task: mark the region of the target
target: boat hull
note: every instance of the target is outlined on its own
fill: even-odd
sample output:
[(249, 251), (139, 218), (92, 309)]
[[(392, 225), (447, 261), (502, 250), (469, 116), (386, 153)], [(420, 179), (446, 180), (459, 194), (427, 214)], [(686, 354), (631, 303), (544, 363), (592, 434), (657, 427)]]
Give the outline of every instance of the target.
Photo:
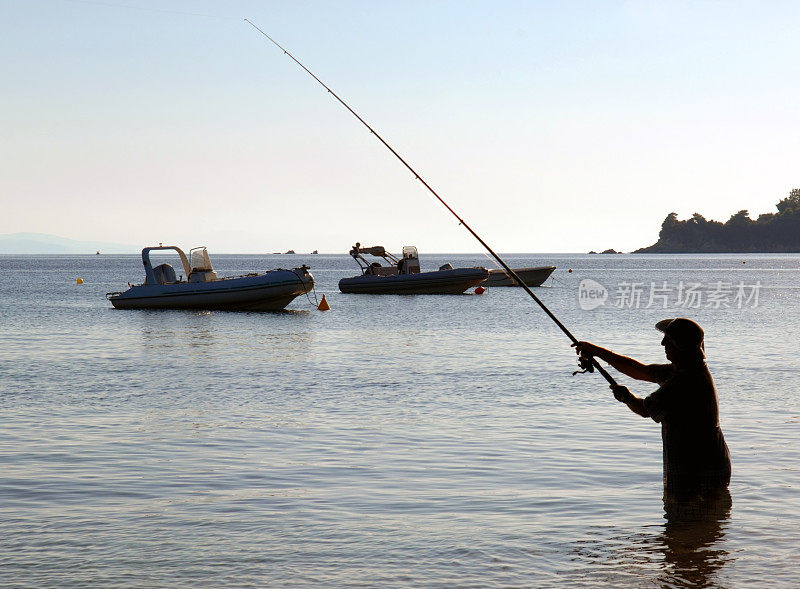
[(462, 294), (469, 288), (479, 284), (487, 279), (489, 270), (483, 268), (457, 268), (457, 269), (388, 276), (363, 275), (339, 280), (339, 290), (344, 293), (369, 294)]
[[(556, 268), (554, 267), (547, 266), (541, 267), (513, 268), (514, 272), (521, 278), (525, 285), (532, 287), (538, 287), (549, 277)], [(497, 286), (519, 286), (503, 269), (489, 270), (489, 277), (483, 285), (492, 287)]]
[(122, 293), (111, 294), (108, 298), (114, 307), (120, 309), (193, 309), (216, 310), (261, 311), (275, 311), (283, 309), (295, 298), (310, 291), (315, 286), (312, 274), (299, 270), (275, 270), (262, 274), (222, 279), (209, 282), (191, 283), (184, 282), (158, 285), (137, 285)]

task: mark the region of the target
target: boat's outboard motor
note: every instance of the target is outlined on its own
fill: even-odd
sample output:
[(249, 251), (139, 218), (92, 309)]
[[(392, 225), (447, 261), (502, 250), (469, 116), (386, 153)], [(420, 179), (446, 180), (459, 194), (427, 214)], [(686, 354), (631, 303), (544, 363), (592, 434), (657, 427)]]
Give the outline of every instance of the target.
[(157, 284), (164, 284), (177, 282), (176, 274), (173, 267), (170, 264), (164, 263), (153, 268), (153, 273)]

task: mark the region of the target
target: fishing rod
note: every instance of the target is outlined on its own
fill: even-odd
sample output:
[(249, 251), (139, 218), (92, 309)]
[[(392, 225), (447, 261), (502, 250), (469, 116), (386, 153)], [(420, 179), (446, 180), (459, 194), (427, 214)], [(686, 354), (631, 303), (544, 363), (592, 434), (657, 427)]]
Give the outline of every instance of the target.
[[(524, 282), (493, 250), (442, 198), (369, 124), (327, 85), (274, 39), (248, 19), (244, 20), (275, 45), (323, 87), (369, 130), (423, 185), (459, 222), (488, 252), (506, 272), (541, 308), (548, 316), (575, 345), (579, 341), (547, 307), (539, 298)], [(579, 363), (585, 371), (592, 371), (596, 369), (612, 386), (617, 384), (613, 377), (601, 366), (595, 357), (581, 357)]]

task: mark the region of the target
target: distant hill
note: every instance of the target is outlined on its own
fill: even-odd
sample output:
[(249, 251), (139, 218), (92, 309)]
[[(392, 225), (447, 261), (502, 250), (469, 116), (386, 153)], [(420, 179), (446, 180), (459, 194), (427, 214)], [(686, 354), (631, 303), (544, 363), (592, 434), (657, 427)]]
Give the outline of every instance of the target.
[(762, 214), (756, 220), (751, 219), (747, 210), (742, 210), (733, 215), (724, 223), (706, 219), (698, 213), (684, 221), (677, 220), (677, 213), (670, 213), (663, 222), (657, 243), (635, 251), (634, 253), (751, 253), (800, 252), (800, 189), (793, 189), (789, 196), (777, 203), (778, 213)]
[(138, 253), (140, 248), (121, 244), (91, 241), (79, 241), (48, 234), (32, 233), (15, 233), (13, 234), (0, 234), (0, 254), (94, 254), (98, 251), (102, 253)]

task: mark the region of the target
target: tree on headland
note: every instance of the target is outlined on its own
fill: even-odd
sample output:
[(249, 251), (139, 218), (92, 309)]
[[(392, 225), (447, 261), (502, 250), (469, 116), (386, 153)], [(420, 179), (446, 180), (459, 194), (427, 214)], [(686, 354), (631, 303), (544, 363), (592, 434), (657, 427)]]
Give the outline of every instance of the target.
[(797, 214), (800, 210), (800, 189), (791, 189), (789, 197), (782, 199), (776, 206), (778, 210), (779, 214)]
[(734, 214), (724, 223), (712, 220), (707, 220), (699, 213), (684, 221), (679, 220), (675, 212), (668, 214), (662, 224), (658, 242), (651, 246), (637, 250), (636, 253), (712, 253), (735, 252), (800, 252), (800, 189), (793, 189), (788, 196), (776, 204), (778, 212), (759, 215), (754, 221), (750, 216), (748, 210), (741, 210)]

